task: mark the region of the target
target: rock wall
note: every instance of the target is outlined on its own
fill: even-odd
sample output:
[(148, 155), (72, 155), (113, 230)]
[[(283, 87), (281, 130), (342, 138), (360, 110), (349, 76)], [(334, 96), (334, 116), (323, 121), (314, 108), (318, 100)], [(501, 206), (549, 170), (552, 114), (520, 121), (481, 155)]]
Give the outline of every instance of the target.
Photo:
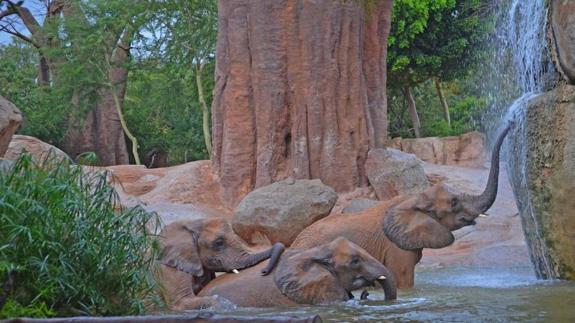
[(290, 177), (297, 179), (317, 179), (341, 192), (367, 185), (364, 163), (370, 147), (382, 147), (386, 136), (386, 59), (392, 0), (381, 1), (367, 16), (355, 1), (307, 0), (228, 1), (220, 0), (214, 95), (212, 107), (213, 167), (222, 185), (222, 199), (232, 207), (251, 190)]
[(575, 85), (575, 0), (551, 0), (549, 13), (550, 17), (550, 42), (553, 49), (555, 63), (558, 70), (568, 82)]
[(531, 100), (526, 108), (524, 120), (516, 125), (514, 132), (510, 137), (512, 141), (508, 169), (521, 217), (526, 240), (529, 246), (530, 256), (539, 278), (558, 278), (575, 280), (575, 86), (561, 84), (558, 88), (540, 95)]
[(16, 131), (20, 125), (22, 121), (22, 115), (19, 109), (12, 103), (4, 98), (5, 97), (0, 96), (0, 157), (4, 156), (5, 153), (8, 148), (13, 135)]
[(395, 138), (389, 141), (389, 147), (409, 153), (414, 154), (420, 159), (427, 162), (442, 165), (453, 165), (465, 167), (482, 167), (485, 162), (485, 135), (475, 131), (458, 136), (442, 137), (444, 138), (432, 137), (412, 139)]

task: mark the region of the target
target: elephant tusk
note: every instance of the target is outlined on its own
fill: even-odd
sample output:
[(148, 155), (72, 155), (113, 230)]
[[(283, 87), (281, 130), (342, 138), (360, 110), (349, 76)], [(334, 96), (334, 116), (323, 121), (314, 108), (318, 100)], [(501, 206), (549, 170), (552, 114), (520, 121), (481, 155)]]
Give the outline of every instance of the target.
[(482, 213), (477, 216), (479, 217), (488, 217), (488, 214)]
[(383, 275), (382, 275), (378, 277), (378, 280), (384, 280), (387, 278)]
[(233, 269), (232, 272), (235, 274), (239, 274), (239, 271), (237, 269)]

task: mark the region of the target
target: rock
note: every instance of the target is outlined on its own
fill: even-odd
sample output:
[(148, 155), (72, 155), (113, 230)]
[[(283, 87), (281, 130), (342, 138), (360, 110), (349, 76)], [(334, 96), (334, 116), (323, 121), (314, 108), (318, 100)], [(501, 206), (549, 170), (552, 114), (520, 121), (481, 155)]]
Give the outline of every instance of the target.
[(364, 210), (374, 206), (380, 203), (380, 201), (368, 199), (353, 199), (344, 209), (343, 207), (342, 213), (359, 213)]
[(49, 158), (54, 161), (57, 162), (65, 160), (71, 161), (68, 155), (58, 148), (42, 141), (34, 137), (22, 135), (14, 135), (5, 154), (5, 159), (16, 160), (22, 153), (26, 152), (32, 155), (35, 160), (42, 162)]
[(196, 161), (172, 167), (148, 169), (144, 166), (128, 165), (110, 166), (106, 168), (112, 175), (112, 182), (118, 192), (122, 205), (131, 207), (142, 204), (146, 210), (157, 212), (161, 219), (161, 227), (177, 220), (184, 219), (195, 219), (204, 217), (221, 216), (229, 218), (233, 214), (231, 210), (225, 207), (219, 196), (220, 185), (213, 176), (210, 160)]
[(561, 85), (554, 90), (541, 94), (529, 101), (526, 108), (523, 122), (518, 122), (511, 136), (511, 156), (508, 170), (511, 175), (511, 179), (531, 256), (537, 276), (541, 278), (554, 278), (575, 280), (575, 241), (574, 237), (575, 227), (575, 154), (575, 85)]
[(214, 93), (212, 106), (213, 166), (222, 183), (222, 199), (231, 206), (236, 206), (240, 199), (252, 190), (292, 176), (296, 179), (319, 179), (339, 192), (346, 192), (367, 185), (367, 179), (363, 165), (370, 147), (382, 147), (387, 132), (386, 99), (386, 70), (387, 40), (390, 28), (392, 0), (384, 0), (371, 7), (368, 18), (357, 1), (307, 0), (228, 1), (220, 0), (218, 8), (219, 20)]
[(395, 149), (387, 148), (389, 149), (373, 149), (369, 151), (366, 163), (366, 171), (370, 182), (374, 189), (379, 200), (387, 200), (399, 195), (407, 194), (409, 195), (421, 192), (429, 186), (427, 178), (419, 160), (412, 154), (408, 154)]
[(555, 0), (550, 0), (551, 13), (550, 11), (551, 24), (550, 22), (552, 42), (551, 43), (554, 49), (554, 57), (557, 68), (566, 80), (575, 85), (575, 1)]
[(388, 142), (389, 147), (401, 150), (405, 152), (414, 154), (420, 159), (426, 162), (443, 165), (453, 165), (467, 167), (482, 167), (485, 161), (485, 138), (483, 134), (475, 131), (458, 136), (442, 137), (433, 137), (410, 139), (394, 138)]
[(16, 131), (20, 125), (22, 121), (22, 115), (19, 109), (12, 103), (0, 95), (0, 157), (3, 157), (8, 147), (13, 135)]
[(332, 188), (323, 184), (320, 180), (297, 180), (291, 185), (283, 181), (259, 188), (251, 192), (240, 202), (233, 215), (232, 224), (234, 231), (244, 239), (249, 242), (259, 239), (262, 234), (266, 236), (271, 243), (281, 242), (288, 247), (302, 230), (316, 221), (328, 215), (336, 202), (338, 196)]
[(15, 163), (11, 160), (0, 158), (0, 174), (9, 172), (9, 171), (14, 164)]

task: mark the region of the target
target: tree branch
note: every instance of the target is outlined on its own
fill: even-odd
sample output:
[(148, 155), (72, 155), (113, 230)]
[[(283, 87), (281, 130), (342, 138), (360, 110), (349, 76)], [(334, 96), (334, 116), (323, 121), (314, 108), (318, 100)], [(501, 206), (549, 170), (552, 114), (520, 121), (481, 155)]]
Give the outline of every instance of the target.
[(16, 31), (17, 30), (11, 30), (9, 29), (5, 26), (0, 26), (0, 31), (2, 31), (17, 37), (24, 41), (29, 43), (33, 45), (34, 47), (39, 48), (41, 47), (30, 38), (21, 33)]

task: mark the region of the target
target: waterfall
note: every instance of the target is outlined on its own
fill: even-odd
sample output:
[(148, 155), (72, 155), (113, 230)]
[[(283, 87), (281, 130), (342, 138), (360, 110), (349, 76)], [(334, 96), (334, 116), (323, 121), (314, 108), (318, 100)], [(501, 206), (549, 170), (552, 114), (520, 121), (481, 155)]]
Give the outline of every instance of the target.
[(494, 42), (495, 48), (492, 60), (493, 84), (488, 92), (493, 103), (484, 122), (490, 138), (498, 133), (512, 119), (516, 125), (515, 137), (516, 146), (511, 154), (509, 143), (503, 146), (503, 154), (506, 161), (508, 174), (516, 174), (512, 183), (514, 193), (520, 210), (525, 237), (530, 246), (529, 251), (538, 278), (553, 278), (551, 262), (545, 255), (549, 254), (543, 241), (539, 224), (531, 208), (531, 197), (526, 189), (520, 189), (528, 186), (528, 176), (526, 171), (527, 139), (524, 114), (527, 103), (545, 90), (546, 84), (554, 73), (548, 50), (546, 37), (547, 11), (544, 0), (509, 0), (501, 5)]

